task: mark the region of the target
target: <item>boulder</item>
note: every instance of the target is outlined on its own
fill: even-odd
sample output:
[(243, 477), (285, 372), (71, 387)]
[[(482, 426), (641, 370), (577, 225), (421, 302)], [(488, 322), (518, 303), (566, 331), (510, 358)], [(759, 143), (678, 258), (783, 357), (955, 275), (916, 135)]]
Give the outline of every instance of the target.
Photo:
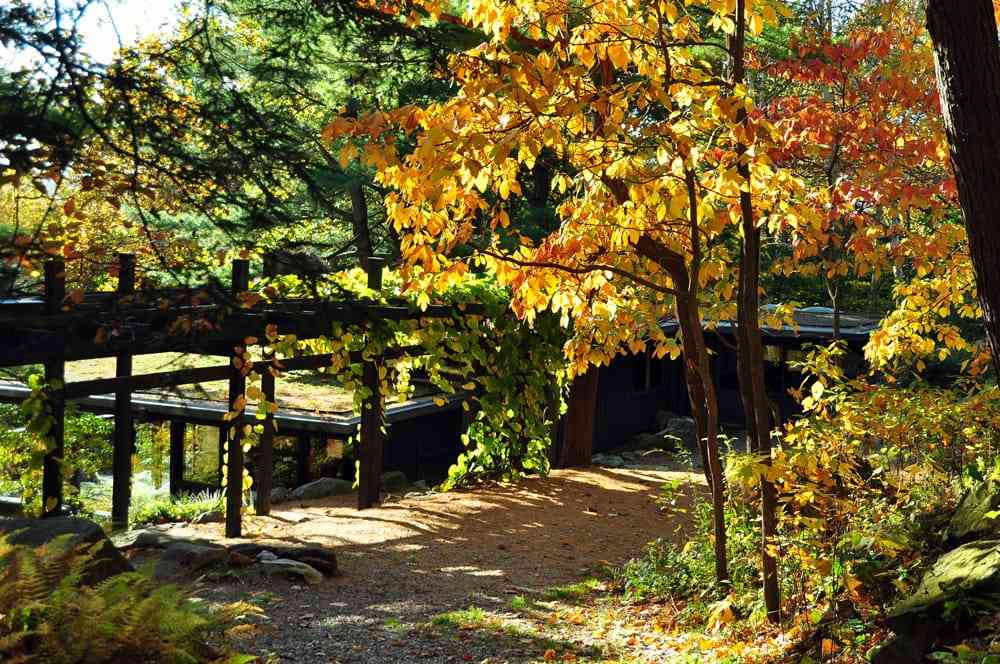
[(335, 576), (339, 574), (336, 555), (333, 551), (316, 545), (291, 546), (283, 546), (263, 545), (252, 543), (239, 543), (229, 547), (230, 552), (236, 552), (249, 557), (254, 557), (259, 561), (278, 559), (285, 559), (305, 563), (329, 576)]
[(234, 551), (230, 551), (227, 556), (226, 563), (231, 567), (248, 567), (253, 565), (256, 561), (255, 559)]
[(990, 537), (1000, 537), (1000, 481), (988, 480), (979, 484), (964, 494), (957, 507), (948, 525), (947, 534), (949, 539), (956, 542), (965, 542)]
[(665, 431), (658, 431), (651, 433), (644, 433), (638, 434), (629, 440), (629, 445), (639, 450), (661, 449), (675, 442), (667, 439)]
[(663, 436), (672, 439), (678, 440), (685, 448), (696, 450), (698, 449), (698, 431), (696, 421), (691, 417), (675, 417), (669, 421), (667, 425), (662, 432)]
[(594, 465), (614, 468), (622, 468), (625, 464), (625, 460), (620, 456), (612, 454), (595, 454), (592, 458), (592, 462)]
[(406, 489), (409, 485), (409, 481), (404, 473), (400, 471), (388, 471), (383, 473), (380, 478), (380, 484), (381, 490), (391, 492), (398, 492)]
[(938, 622), (928, 621), (920, 629), (908, 634), (895, 634), (881, 644), (871, 655), (870, 664), (921, 664), (926, 661), (925, 656), (932, 646), (940, 630)]
[(279, 504), (288, 500), (291, 494), (288, 488), (279, 486), (272, 489), (270, 495), (270, 500), (272, 504)]
[(669, 411), (661, 410), (656, 412), (654, 419), (656, 430), (659, 431), (666, 429), (671, 420), (675, 419), (679, 416)]
[(187, 524), (167, 524), (122, 532), (112, 535), (111, 539), (119, 549), (146, 548), (157, 548), (164, 549), (178, 542), (212, 546), (216, 546), (209, 540), (197, 538), (193, 539), (181, 529), (176, 535), (172, 532), (175, 528)]
[(130, 564), (113, 544), (98, 524), (80, 517), (52, 517), (41, 519), (0, 519), (0, 536), (6, 536), (10, 544), (34, 547), (50, 544), (58, 538), (65, 538), (65, 546), (86, 548), (92, 557), (82, 576), (81, 583), (85, 585), (94, 585), (109, 577), (134, 570)]
[(921, 640), (929, 627), (940, 623), (947, 604), (957, 600), (983, 600), (1000, 593), (1000, 538), (967, 543), (941, 556), (925, 574), (916, 590), (893, 607), (887, 616), (889, 625), (902, 640)]
[(308, 584), (313, 585), (321, 583), (324, 575), (308, 564), (290, 559), (280, 558), (272, 560), (260, 560), (259, 563), (266, 574), (270, 575), (277, 574), (289, 574), (297, 576), (303, 579)]
[(187, 575), (209, 566), (225, 561), (228, 555), (226, 548), (217, 545), (198, 544), (178, 541), (166, 548), (154, 567), (154, 578), (159, 580), (176, 579)]
[(353, 486), (351, 482), (344, 479), (324, 477), (299, 487), (292, 491), (291, 496), (296, 499), (301, 500), (317, 499), (335, 495), (347, 494), (353, 492)]

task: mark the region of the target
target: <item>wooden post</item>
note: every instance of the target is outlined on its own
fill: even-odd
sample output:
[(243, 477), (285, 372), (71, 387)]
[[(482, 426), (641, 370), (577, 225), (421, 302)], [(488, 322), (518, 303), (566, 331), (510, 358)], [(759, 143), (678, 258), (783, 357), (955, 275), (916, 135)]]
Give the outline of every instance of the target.
[[(372, 394), (362, 403), (359, 460), (359, 482), (358, 508), (363, 509), (375, 506), (379, 503), (383, 450), (383, 438), (381, 430), (384, 404), (381, 397), (379, 385), (379, 369), (382, 363), (381, 357), (365, 362), (363, 366), (362, 383)], [(382, 286), (382, 271), (385, 259), (372, 257), (368, 261), (368, 287), (374, 290), (380, 290)]]
[[(268, 515), (271, 507), (270, 495), (273, 481), (273, 448), (275, 429), (274, 414), (268, 411), (263, 422), (263, 431), (260, 438), (257, 458), (256, 497), (255, 510), (257, 515)], [(273, 358), (273, 352), (265, 351), (264, 356), (265, 362), (261, 380), (261, 388), (264, 399), (269, 402), (275, 402), (275, 378), (272, 372), (273, 368), (270, 363)]]
[(169, 488), (171, 496), (176, 496), (180, 493), (184, 475), (184, 441), (186, 430), (186, 425), (184, 421), (180, 420), (172, 420), (170, 423), (170, 445)]
[[(43, 517), (59, 516), (62, 507), (63, 497), (63, 477), (64, 429), (65, 404), (63, 398), (53, 398), (49, 403), (53, 420), (52, 428), (49, 433), (51, 440), (43, 462), (42, 509)], [(60, 312), (65, 296), (65, 263), (60, 260), (49, 260), (44, 267), (45, 309), (46, 314), (54, 314)], [(49, 360), (45, 361), (44, 366), (46, 381), (64, 381), (65, 373), (65, 363), (62, 356), (62, 345), (64, 340), (60, 338), (57, 342), (58, 346)]]
[(301, 486), (311, 481), (309, 469), (312, 443), (310, 435), (302, 434), (297, 437), (296, 446), (296, 486)]
[[(242, 351), (244, 347), (241, 343), (234, 348), (233, 367), (229, 382), (229, 409), (233, 416), (229, 423), (226, 463), (227, 473), (226, 482), (226, 521), (225, 531), (226, 537), (237, 538), (241, 536), (241, 513), (242, 507), (244, 462), (243, 455), (243, 407), (237, 408), (237, 400), (245, 394), (246, 379), (242, 371)], [(232, 265), (232, 292), (236, 294), (246, 291), (249, 286), (249, 264), (248, 260), (236, 259)]]
[[(113, 459), (112, 523), (113, 528), (127, 528), (131, 491), (132, 469), (132, 458), (134, 442), (134, 427), (131, 415), (131, 392), (126, 389), (120, 389), (115, 392), (114, 418), (115, 424)], [(135, 255), (123, 253), (119, 255), (118, 296), (123, 297), (131, 295), (135, 288)], [(128, 352), (119, 352), (116, 357), (116, 377), (132, 376), (132, 354)]]
[(599, 379), (599, 367), (592, 366), (583, 374), (576, 377), (571, 386), (564, 426), (564, 435), (556, 467), (561, 468), (590, 466), (593, 452), (593, 441)]

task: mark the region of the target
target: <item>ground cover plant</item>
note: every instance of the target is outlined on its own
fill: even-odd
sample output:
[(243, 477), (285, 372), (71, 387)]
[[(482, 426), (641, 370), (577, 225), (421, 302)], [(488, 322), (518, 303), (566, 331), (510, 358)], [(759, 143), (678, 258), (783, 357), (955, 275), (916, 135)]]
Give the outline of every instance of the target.
[(5, 537), (0, 543), (0, 652), (8, 662), (110, 662), (133, 661), (166, 662), (200, 662), (233, 661), (220, 646), (222, 633), (236, 613), (211, 610), (194, 602), (178, 587), (153, 583), (148, 577), (138, 573), (128, 573), (112, 576), (91, 587), (81, 586), (81, 579), (94, 559), (87, 546), (73, 547), (64, 538), (36, 547), (11, 545)]

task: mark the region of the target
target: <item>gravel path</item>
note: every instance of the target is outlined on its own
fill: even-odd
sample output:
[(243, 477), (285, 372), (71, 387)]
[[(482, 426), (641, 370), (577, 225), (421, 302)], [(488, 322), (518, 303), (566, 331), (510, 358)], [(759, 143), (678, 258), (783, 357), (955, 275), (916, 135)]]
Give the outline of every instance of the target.
[[(263, 610), (259, 628), (244, 627), (241, 651), (267, 656), (267, 661), (360, 663), (391, 662), (527, 662), (566, 657), (568, 661), (602, 661), (605, 655), (588, 636), (591, 627), (570, 619), (543, 636), (522, 613), (510, 610), (511, 599), (545, 599), (545, 589), (579, 581), (597, 566), (620, 563), (638, 554), (650, 539), (683, 537), (684, 524), (668, 521), (654, 503), (659, 485), (678, 476), (700, 481), (700, 475), (656, 470), (598, 469), (556, 471), (547, 479), (529, 479), (515, 486), (492, 485), (470, 490), (396, 500), (390, 497), (382, 506), (361, 512), (354, 509), (354, 495), (280, 506), (272, 518), (246, 517), (245, 541), (281, 543), (318, 543), (336, 550), (342, 575), (313, 587), (280, 578), (265, 578), (253, 567), (199, 582), (199, 594), (212, 602), (249, 601)], [(220, 537), (218, 524), (183, 528), (193, 536), (233, 543)], [(304, 515), (309, 519), (300, 523), (287, 523)]]

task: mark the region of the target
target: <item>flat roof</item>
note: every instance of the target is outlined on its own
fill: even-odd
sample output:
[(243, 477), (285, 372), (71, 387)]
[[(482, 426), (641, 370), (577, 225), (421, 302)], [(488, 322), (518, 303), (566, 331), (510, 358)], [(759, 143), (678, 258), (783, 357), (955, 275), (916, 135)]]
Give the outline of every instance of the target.
[[(228, 410), (227, 404), (213, 400), (161, 398), (154, 394), (137, 393), (132, 395), (131, 406), (132, 414), (157, 419), (176, 419), (195, 424), (221, 425)], [(311, 432), (335, 435), (351, 435), (355, 433), (360, 422), (360, 416), (337, 413), (308, 412), (289, 409), (279, 409), (275, 416), (278, 432), (286, 431)], [(459, 409), (465, 397), (464, 393), (460, 392), (452, 395), (418, 397), (405, 402), (387, 405), (385, 417), (389, 425), (430, 414), (447, 412)], [(84, 410), (99, 413), (114, 413), (114, 395), (96, 395), (71, 400)], [(11, 381), (0, 381), (0, 401), (19, 402), (30, 396), (31, 390), (22, 384)], [(247, 423), (257, 421), (251, 413), (246, 416)], [(444, 397), (445, 403), (439, 406), (434, 401)]]
[[(762, 325), (761, 332), (766, 337), (777, 338), (832, 339), (834, 335), (834, 310), (828, 307), (806, 307), (793, 310), (794, 326), (788, 324), (778, 327)], [(841, 337), (852, 340), (866, 340), (879, 324), (879, 320), (856, 314), (841, 312), (839, 318), (840, 327), (839, 332)], [(737, 325), (735, 321), (727, 320), (711, 324), (715, 330), (730, 334)], [(679, 328), (676, 318), (671, 317), (660, 320), (660, 328), (674, 334)], [(765, 305), (762, 309), (772, 311), (776, 309), (775, 305)]]

